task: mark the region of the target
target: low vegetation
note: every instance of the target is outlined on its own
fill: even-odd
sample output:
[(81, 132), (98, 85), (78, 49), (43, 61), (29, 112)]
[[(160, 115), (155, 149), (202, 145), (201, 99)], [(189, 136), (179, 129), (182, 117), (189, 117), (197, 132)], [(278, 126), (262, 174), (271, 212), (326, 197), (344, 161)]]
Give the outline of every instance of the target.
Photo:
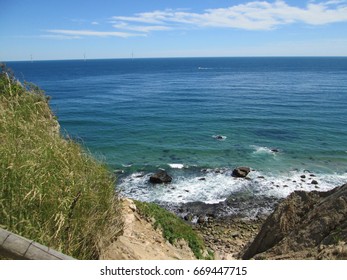
[(175, 215), (153, 203), (149, 203), (137, 201), (135, 201), (137, 208), (141, 215), (147, 218), (154, 220), (154, 227), (162, 230), (164, 238), (173, 244), (180, 239), (184, 239), (187, 243), (193, 252), (197, 259), (212, 259), (213, 257), (212, 252), (207, 252), (205, 247), (204, 242), (200, 236), (187, 224)]
[(29, 84), (21, 85), (9, 71), (2, 65), (0, 75), (0, 226), (15, 233), (38, 242), (79, 259), (97, 259), (100, 247), (111, 241), (122, 229), (122, 221), (120, 207), (115, 190), (115, 179), (105, 165), (98, 162), (89, 155), (81, 146), (70, 140), (62, 138), (59, 132), (59, 125), (48, 106), (48, 99), (38, 87)]

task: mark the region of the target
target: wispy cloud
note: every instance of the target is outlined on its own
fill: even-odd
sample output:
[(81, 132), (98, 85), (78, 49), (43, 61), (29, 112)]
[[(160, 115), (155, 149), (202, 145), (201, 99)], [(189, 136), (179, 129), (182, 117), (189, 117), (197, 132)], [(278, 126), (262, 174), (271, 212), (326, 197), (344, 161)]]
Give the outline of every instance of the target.
[(119, 22), (121, 23), (114, 24), (113, 27), (117, 29), (127, 30), (140, 32), (142, 33), (146, 33), (154, 31), (161, 31), (173, 29), (171, 27), (160, 25), (144, 25), (140, 26), (136, 25), (128, 25), (130, 24), (123, 22)]
[[(65, 29), (54, 29), (46, 30), (47, 34), (40, 37), (63, 39), (76, 39), (86, 37), (117, 37), (124, 38), (141, 36), (146, 37), (149, 33), (158, 31), (181, 30), (186, 30), (200, 28), (216, 28), (239, 29), (260, 31), (276, 29), (281, 26), (299, 23), (311, 26), (323, 25), (347, 21), (347, 0), (327, 0), (323, 1), (315, 0), (308, 0), (305, 7), (299, 7), (288, 4), (283, 0), (277, 0), (273, 1), (252, 1), (245, 3), (224, 8), (208, 9), (201, 12), (192, 12), (186, 9), (170, 9), (139, 13), (129, 16), (114, 16), (107, 22), (111, 25), (108, 31)], [(100, 22), (94, 21), (88, 23), (96, 27)]]
[(135, 33), (120, 32), (114, 31), (103, 31), (83, 30), (76, 30), (56, 29), (53, 29), (49, 30), (45, 30), (49, 33), (72, 37), (76, 36), (80, 38), (88, 36), (89, 37), (120, 37), (125, 38), (139, 36), (145, 36), (145, 34)]
[[(81, 36), (74, 35), (70, 35), (54, 34), (41, 34), (43, 35), (39, 35), (38, 38), (49, 39), (64, 40), (81, 39)], [(36, 37), (35, 35), (34, 39)]]
[(169, 10), (155, 11), (135, 14), (134, 16), (115, 16), (112, 18), (114, 22), (114, 27), (118, 29), (134, 30), (146, 32), (158, 30), (167, 30), (177, 28), (189, 28), (196, 27), (203, 28), (207, 27), (218, 28), (234, 28), (250, 30), (270, 30), (282, 25), (286, 25), (296, 23), (303, 23), (309, 25), (321, 25), (343, 21), (347, 21), (347, 1), (336, 0), (316, 2), (309, 1), (305, 8), (288, 5), (284, 0), (278, 0), (274, 2), (264, 1), (254, 1), (243, 4), (231, 6), (226, 8), (212, 9), (208, 9), (201, 13), (190, 12), (178, 10)]

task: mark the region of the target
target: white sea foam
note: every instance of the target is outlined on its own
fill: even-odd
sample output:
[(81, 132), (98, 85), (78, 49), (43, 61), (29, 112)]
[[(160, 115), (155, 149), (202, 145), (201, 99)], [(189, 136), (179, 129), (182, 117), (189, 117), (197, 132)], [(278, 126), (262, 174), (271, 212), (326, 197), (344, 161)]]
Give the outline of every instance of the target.
[(202, 67), (198, 67), (198, 70), (210, 70), (214, 68)]
[[(311, 190), (324, 191), (329, 190), (347, 182), (347, 173), (341, 174), (314, 174), (302, 171), (294, 171), (283, 174), (266, 174), (259, 171), (251, 171), (248, 176), (250, 180), (231, 177), (231, 170), (221, 173), (217, 173), (213, 170), (193, 176), (183, 176), (184, 170), (178, 169), (176, 170), (182, 173), (173, 175), (173, 181), (169, 184), (159, 185), (155, 185), (148, 183), (150, 174), (136, 173), (123, 178), (118, 185), (124, 195), (136, 199), (147, 201), (159, 201), (167, 203), (183, 203), (197, 201), (201, 201), (207, 203), (216, 203), (224, 200), (230, 195), (245, 191), (250, 192), (256, 196), (262, 196), (283, 198), (296, 190), (313, 191)], [(314, 184), (313, 180), (317, 181), (319, 184)]]
[(182, 169), (186, 166), (184, 164), (174, 163), (170, 163), (172, 164), (168, 164), (171, 168), (176, 169)]
[(253, 149), (254, 149), (253, 154), (274, 154), (274, 155), (276, 154), (278, 150), (276, 149), (260, 146), (253, 145), (249, 146)]

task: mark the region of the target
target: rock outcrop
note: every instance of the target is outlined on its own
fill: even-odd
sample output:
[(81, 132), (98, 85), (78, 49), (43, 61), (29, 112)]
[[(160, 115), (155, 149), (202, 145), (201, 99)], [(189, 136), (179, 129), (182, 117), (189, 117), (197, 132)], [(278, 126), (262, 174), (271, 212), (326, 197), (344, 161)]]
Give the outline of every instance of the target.
[(233, 170), (232, 175), (232, 176), (236, 177), (245, 178), (248, 174), (251, 171), (249, 167), (245, 167), (241, 166), (243, 167), (238, 167)]
[(326, 192), (311, 191), (311, 192), (297, 191), (291, 194), (288, 198), (281, 202), (273, 213), (266, 220), (258, 234), (242, 255), (243, 260), (252, 258), (259, 259), (347, 259), (347, 184)]
[(149, 180), (150, 182), (155, 184), (166, 183), (170, 183), (172, 181), (172, 177), (165, 171), (164, 170), (160, 170), (160, 171), (152, 175), (151, 175)]

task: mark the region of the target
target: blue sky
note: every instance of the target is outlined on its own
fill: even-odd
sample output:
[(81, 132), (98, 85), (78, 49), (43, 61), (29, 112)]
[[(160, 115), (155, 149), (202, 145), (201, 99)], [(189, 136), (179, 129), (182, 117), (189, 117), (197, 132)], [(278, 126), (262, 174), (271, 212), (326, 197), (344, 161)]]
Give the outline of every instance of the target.
[(21, 60), (29, 60), (31, 56), (35, 60), (64, 59), (82, 59), (85, 53), (87, 58), (129, 58), (133, 52), (134, 57), (190, 57), (213, 56), (347, 56), (347, 0), (264, 0), (260, 1), (252, 0), (174, 0), (170, 1), (160, 0), (100, 0), (96, 1), (86, 0), (44, 0), (0, 0), (0, 61)]

